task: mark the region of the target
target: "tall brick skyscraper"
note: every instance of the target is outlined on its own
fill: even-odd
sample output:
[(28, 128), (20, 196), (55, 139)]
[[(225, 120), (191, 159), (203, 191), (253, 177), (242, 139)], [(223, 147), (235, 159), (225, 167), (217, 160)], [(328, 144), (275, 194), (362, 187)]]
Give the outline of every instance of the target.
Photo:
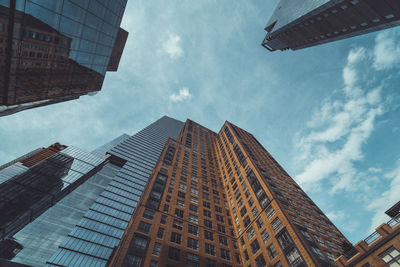
[(113, 255), (110, 266), (255, 266), (330, 266), (343, 251), (342, 244), (348, 241), (323, 213), (251, 134), (226, 121), (218, 134), (188, 119), (176, 140), (170, 139), (166, 144), (119, 245)]
[(400, 2), (397, 0), (371, 0), (367, 1), (359, 0), (304, 0), (300, 1), (286, 0), (281, 0), (276, 8), (265, 29), (268, 33), (261, 44), (270, 51), (291, 49), (295, 50), (330, 42), (368, 33), (400, 25)]

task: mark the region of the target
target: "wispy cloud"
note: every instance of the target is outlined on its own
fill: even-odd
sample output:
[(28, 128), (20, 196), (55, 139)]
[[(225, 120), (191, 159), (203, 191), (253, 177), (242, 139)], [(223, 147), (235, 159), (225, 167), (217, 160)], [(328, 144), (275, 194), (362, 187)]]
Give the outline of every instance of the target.
[(181, 57), (183, 54), (184, 53), (182, 47), (181, 49), (180, 43), (181, 39), (179, 35), (173, 34), (169, 34), (169, 36), (168, 40), (164, 43), (163, 48), (166, 53), (171, 57), (169, 58), (175, 59)]
[(369, 210), (374, 212), (373, 218), (371, 223), (370, 232), (373, 232), (380, 224), (385, 222), (388, 220), (388, 216), (384, 214), (384, 210), (385, 211), (400, 200), (399, 198), (400, 186), (400, 160), (399, 158), (396, 168), (389, 172), (385, 174), (385, 178), (386, 178), (390, 181), (390, 185), (386, 188), (389, 188), (376, 197), (376, 199), (372, 200), (368, 206)]
[(362, 90), (358, 66), (364, 63), (367, 59), (365, 48), (353, 49), (349, 52), (346, 65), (343, 69), (343, 77), (344, 87), (342, 91), (345, 96), (341, 99), (327, 99), (320, 109), (316, 113), (313, 120), (309, 124), (310, 133), (300, 138), (298, 146), (302, 152), (302, 158), (306, 164), (304, 169), (297, 177), (298, 181), (307, 187), (316, 187), (316, 183), (327, 179), (332, 182), (332, 193), (341, 190), (345, 190), (352, 191), (357, 171), (353, 164), (364, 157), (362, 149), (363, 145), (368, 139), (373, 131), (376, 118), (383, 113), (381, 94), (381, 87), (376, 87), (369, 90)]
[(389, 30), (390, 31), (385, 31), (378, 34), (376, 38), (376, 45), (374, 51), (374, 61), (373, 65), (375, 69), (379, 70), (388, 69), (399, 63), (400, 63), (400, 46), (396, 40), (395, 31)]
[(182, 102), (186, 100), (191, 98), (193, 96), (190, 93), (188, 88), (184, 88), (180, 89), (178, 94), (173, 94), (169, 97), (172, 102)]

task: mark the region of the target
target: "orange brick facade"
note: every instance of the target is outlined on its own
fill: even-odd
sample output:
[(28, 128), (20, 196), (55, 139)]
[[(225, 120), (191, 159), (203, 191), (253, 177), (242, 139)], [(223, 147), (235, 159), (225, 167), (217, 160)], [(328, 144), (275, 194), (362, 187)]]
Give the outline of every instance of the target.
[(161, 155), (119, 246), (115, 251), (111, 261), (110, 266), (241, 266), (333, 266), (335, 258), (343, 253), (342, 244), (348, 241), (293, 180), (251, 134), (226, 121), (218, 134), (188, 119), (177, 140), (170, 139)]

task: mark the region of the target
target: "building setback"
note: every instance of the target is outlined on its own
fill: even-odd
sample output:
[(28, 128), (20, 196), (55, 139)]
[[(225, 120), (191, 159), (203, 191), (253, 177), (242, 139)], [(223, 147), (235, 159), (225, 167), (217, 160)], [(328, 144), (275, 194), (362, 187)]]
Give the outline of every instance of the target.
[(251, 134), (226, 121), (218, 134), (188, 119), (182, 131), (177, 139), (168, 141), (142, 196), (119, 246), (109, 266), (225, 266), (329, 266), (334, 264), (335, 258), (344, 252), (343, 247), (348, 241), (324, 214)]
[(101, 89), (106, 71), (116, 71), (124, 48), (128, 33), (119, 28), (127, 0), (105, 1), (78, 1), (74, 0), (56, 1), (39, 1), (25, 0), (19, 1), (12, 0), (0, 2), (0, 10), (0, 116), (8, 115), (26, 109), (76, 99), (83, 95), (93, 94)]
[(340, 256), (336, 261), (337, 267), (362, 267), (385, 266), (391, 267), (400, 266), (400, 202), (398, 202), (388, 210), (385, 213), (391, 217), (389, 221), (380, 225), (375, 232), (370, 235), (365, 239), (358, 242), (353, 248), (343, 255)]
[(368, 33), (400, 25), (400, 2), (397, 0), (305, 0), (300, 1), (286, 0), (281, 0), (276, 8), (265, 29), (268, 33), (262, 43), (263, 46), (270, 51), (291, 49), (296, 50), (330, 42)]

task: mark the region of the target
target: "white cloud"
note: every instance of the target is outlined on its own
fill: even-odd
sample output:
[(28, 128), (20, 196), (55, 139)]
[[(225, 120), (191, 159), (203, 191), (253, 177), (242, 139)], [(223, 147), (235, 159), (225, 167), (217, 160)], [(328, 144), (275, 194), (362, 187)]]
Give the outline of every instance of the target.
[(163, 48), (166, 53), (173, 59), (179, 58), (179, 57), (183, 55), (183, 51), (181, 47), (180, 46), (180, 40), (181, 40), (180, 36), (174, 34), (170, 34), (168, 40), (164, 43)]
[(316, 113), (308, 126), (311, 131), (308, 135), (301, 137), (298, 143), (298, 147), (302, 152), (299, 159), (305, 161), (305, 167), (302, 172), (297, 175), (298, 181), (310, 189), (315, 189), (319, 188), (317, 183), (327, 179), (332, 185), (331, 192), (334, 193), (341, 190), (350, 191), (354, 191), (358, 175), (354, 163), (363, 159), (363, 144), (367, 141), (374, 129), (374, 124), (377, 117), (383, 114), (383, 109), (381, 97), (381, 87), (377, 87), (369, 90), (361, 90), (360, 85), (363, 81), (360, 81), (358, 66), (367, 63), (367, 51), (364, 47), (350, 50), (347, 60), (347, 64), (343, 69), (343, 77), (344, 87), (342, 91), (345, 94), (343, 100), (327, 100)]
[(393, 31), (383, 31), (377, 35), (375, 42), (377, 43), (374, 49), (374, 61), (373, 65), (375, 69), (380, 70), (388, 69), (399, 63), (400, 63), (400, 45), (396, 45), (395, 35), (394, 37)]
[(188, 88), (184, 88), (180, 89), (178, 94), (173, 94), (169, 97), (172, 102), (181, 102), (185, 100), (189, 99), (193, 96), (190, 93)]
[(367, 170), (370, 172), (374, 173), (378, 173), (382, 172), (382, 169), (373, 167), (371, 167)]
[(374, 212), (370, 229), (370, 232), (372, 232), (381, 224), (388, 221), (389, 218), (384, 212), (400, 200), (399, 194), (400, 190), (400, 160), (399, 158), (398, 163), (396, 168), (390, 172), (385, 174), (386, 178), (390, 179), (390, 185), (387, 187), (388, 189), (382, 193), (376, 198), (370, 201), (368, 208), (369, 210)]

